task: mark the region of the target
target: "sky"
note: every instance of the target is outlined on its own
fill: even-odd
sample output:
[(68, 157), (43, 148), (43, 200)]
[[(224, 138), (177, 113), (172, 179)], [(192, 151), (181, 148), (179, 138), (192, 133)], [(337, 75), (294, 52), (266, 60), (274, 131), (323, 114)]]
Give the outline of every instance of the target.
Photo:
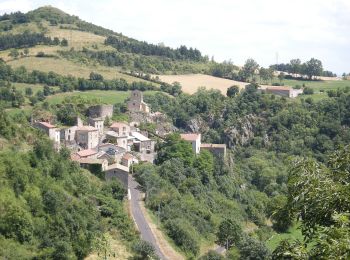
[(58, 0), (54, 1), (46, 0), (0, 0), (0, 13), (15, 11), (27, 12), (43, 5), (51, 5), (71, 14), (77, 15), (82, 19), (115, 31), (136, 39), (156, 44), (161, 42), (168, 46), (176, 48), (182, 45), (199, 49), (204, 55), (213, 56), (216, 61), (230, 60), (237, 65), (243, 65), (246, 59), (253, 58), (262, 66), (268, 66), (275, 63), (289, 62), (290, 59), (297, 58), (306, 61), (313, 57), (321, 60), (325, 69), (330, 70), (338, 74), (345, 72), (350, 73), (350, 0), (229, 0), (100, 0), (96, 1), (78, 0)]

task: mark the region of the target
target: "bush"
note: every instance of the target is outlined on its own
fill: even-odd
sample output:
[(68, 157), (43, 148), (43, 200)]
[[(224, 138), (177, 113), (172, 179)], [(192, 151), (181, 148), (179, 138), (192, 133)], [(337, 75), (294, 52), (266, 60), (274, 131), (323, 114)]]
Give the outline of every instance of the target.
[(176, 244), (177, 245), (185, 251), (194, 254), (192, 255), (197, 255), (199, 252), (199, 243), (195, 235), (196, 232), (192, 226), (180, 219), (172, 219), (174, 220), (170, 220), (165, 223), (165, 227), (167, 230), (168, 235), (173, 239)]
[(305, 87), (303, 91), (303, 94), (306, 95), (310, 95), (314, 94), (314, 90), (313, 89), (309, 87)]
[(143, 260), (148, 259), (155, 259), (157, 258), (154, 247), (148, 242), (143, 240), (139, 240), (133, 244), (132, 248), (135, 253), (136, 254), (134, 258), (137, 259)]

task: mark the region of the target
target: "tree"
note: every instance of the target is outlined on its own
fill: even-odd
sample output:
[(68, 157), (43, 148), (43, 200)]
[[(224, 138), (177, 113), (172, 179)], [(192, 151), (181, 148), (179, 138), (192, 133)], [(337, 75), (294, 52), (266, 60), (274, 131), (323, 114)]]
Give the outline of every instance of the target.
[(239, 92), (240, 88), (239, 90), (239, 86), (235, 85), (232, 86), (227, 89), (227, 94), (225, 94), (229, 97), (233, 97), (236, 96)]
[(142, 260), (153, 259), (157, 258), (156, 256), (154, 247), (148, 242), (143, 240), (138, 240), (140, 241), (135, 242), (133, 246), (132, 247), (133, 250), (136, 254), (136, 259)]
[(284, 80), (285, 76), (285, 75), (282, 71), (280, 74), (279, 72), (278, 78), (280, 81), (281, 84), (283, 80)]
[(268, 249), (265, 245), (265, 244), (245, 234), (242, 240), (239, 244), (238, 247), (240, 251), (240, 259), (244, 259), (259, 260), (269, 259), (270, 255), (270, 251)]
[[(347, 259), (350, 255), (350, 248), (348, 240), (350, 233), (350, 222), (349, 218), (350, 204), (349, 190), (350, 180), (350, 146), (346, 146), (332, 154), (329, 159), (327, 165), (318, 162), (313, 159), (300, 159), (296, 160), (290, 172), (288, 185), (289, 193), (290, 208), (301, 220), (302, 232), (306, 242), (314, 241), (314, 245), (308, 254), (311, 259)], [(296, 243), (292, 244), (283, 243), (278, 247), (278, 251), (274, 253), (280, 255), (286, 252), (298, 250), (304, 252), (303, 247)]]
[(160, 144), (158, 148), (158, 152), (156, 162), (158, 164), (160, 164), (172, 158), (177, 158), (181, 159), (184, 163), (184, 164), (188, 166), (192, 165), (195, 156), (194, 155), (191, 144), (181, 139), (179, 134), (175, 133), (176, 134), (171, 134), (167, 135), (167, 136), (164, 143)]
[(222, 245), (226, 247), (226, 249), (227, 249), (231, 248), (234, 244), (238, 244), (242, 238), (242, 232), (243, 232), (240, 224), (234, 219), (224, 219), (219, 226), (219, 229), (217, 234), (218, 242)]
[(29, 52), (29, 49), (27, 48), (25, 48), (23, 52), (25, 56), (28, 56)]
[(11, 58), (17, 59), (19, 55), (19, 53), (17, 49), (12, 49), (9, 54), (8, 56), (13, 57)]
[(314, 94), (314, 90), (310, 87), (305, 87), (303, 91), (303, 94), (306, 95), (310, 95)]
[(63, 38), (61, 41), (61, 46), (65, 46), (64, 47), (68, 46), (68, 42), (67, 39)]
[(296, 75), (301, 73), (301, 63), (300, 59), (293, 59), (289, 61), (291, 62), (290, 63), (291, 73), (294, 74), (295, 77)]
[(256, 61), (252, 59), (248, 59), (245, 63), (245, 64), (242, 69), (242, 70), (246, 76), (251, 78), (252, 81), (253, 79), (253, 77), (258, 69), (259, 69), (259, 65)]
[(303, 69), (304, 70), (304, 74), (307, 75), (310, 80), (315, 76), (319, 76), (322, 74), (323, 68), (322, 63), (320, 60), (313, 58), (312, 58), (304, 64)]
[(265, 68), (261, 67), (259, 71), (260, 81), (263, 80), (265, 83), (270, 79), (269, 74), (269, 70)]
[(25, 89), (25, 95), (28, 96), (32, 96), (33, 93), (32, 88), (28, 87)]

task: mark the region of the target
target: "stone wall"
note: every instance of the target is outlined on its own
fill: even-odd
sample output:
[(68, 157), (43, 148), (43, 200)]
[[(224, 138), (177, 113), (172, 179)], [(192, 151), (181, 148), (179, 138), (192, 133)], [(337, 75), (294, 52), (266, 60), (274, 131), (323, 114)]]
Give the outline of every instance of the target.
[(101, 117), (105, 119), (107, 117), (111, 118), (113, 115), (113, 109), (114, 109), (113, 105), (99, 105), (95, 106), (89, 107), (89, 116), (93, 118)]

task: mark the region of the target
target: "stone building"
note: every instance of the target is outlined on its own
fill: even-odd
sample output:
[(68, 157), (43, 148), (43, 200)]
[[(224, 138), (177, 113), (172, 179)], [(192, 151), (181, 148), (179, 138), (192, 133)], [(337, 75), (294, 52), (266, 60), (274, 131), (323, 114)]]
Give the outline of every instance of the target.
[(200, 147), (202, 151), (203, 150), (207, 150), (214, 154), (215, 155), (223, 157), (227, 156), (226, 155), (226, 144), (218, 144), (202, 143)]
[(273, 87), (275, 86), (269, 87), (264, 87), (264, 86), (260, 88), (259, 91), (267, 93), (291, 98), (295, 98), (299, 95), (303, 93), (303, 89), (294, 89), (290, 87), (279, 86)]
[(201, 134), (197, 134), (192, 133), (188, 134), (180, 134), (181, 138), (186, 141), (191, 143), (193, 152), (196, 154), (198, 154), (200, 153), (201, 143)]
[(56, 143), (54, 144), (60, 144), (61, 135), (60, 134), (60, 129), (57, 128), (53, 125), (47, 122), (36, 122), (35, 124), (34, 122), (34, 127), (39, 129), (43, 131), (48, 135), (49, 139), (50, 139)]
[(114, 122), (110, 127), (112, 130), (118, 134), (118, 136), (128, 136), (130, 134), (130, 130), (131, 128), (129, 124), (122, 122)]
[(102, 135), (103, 135), (104, 131), (104, 119), (102, 117), (98, 118), (91, 118), (90, 116), (89, 121), (89, 125), (94, 127), (94, 128), (98, 129), (99, 134)]
[(120, 164), (116, 163), (116, 164), (109, 165), (105, 171), (105, 179), (108, 181), (113, 179), (114, 178), (115, 178), (121, 181), (121, 182), (127, 190), (128, 186), (129, 168)]
[(136, 151), (142, 153), (147, 152), (145, 153), (150, 153), (154, 151), (154, 148), (155, 142), (138, 132), (132, 132), (131, 134), (134, 139), (133, 144), (135, 148)]
[(98, 146), (99, 142), (99, 130), (91, 126), (80, 126), (82, 127), (77, 127), (76, 132), (76, 143), (80, 146), (86, 149), (90, 149), (95, 148)]
[(130, 101), (127, 102), (127, 107), (129, 111), (133, 112), (137, 112), (150, 113), (150, 108), (147, 103), (146, 104), (143, 100), (143, 94), (141, 91), (137, 90), (133, 90), (130, 97)]
[(125, 149), (125, 150), (129, 150), (128, 147), (128, 136), (120, 136), (117, 132), (113, 131), (108, 131), (106, 134), (106, 139), (107, 141)]
[(113, 105), (95, 105), (97, 106), (93, 106), (89, 107), (89, 117), (96, 118), (101, 118), (106, 119), (106, 117), (112, 118), (114, 109)]
[(62, 128), (60, 131), (60, 133), (61, 137), (60, 137), (63, 142), (71, 142), (75, 140), (75, 137), (76, 131), (78, 127), (76, 126), (71, 126), (73, 127)]

